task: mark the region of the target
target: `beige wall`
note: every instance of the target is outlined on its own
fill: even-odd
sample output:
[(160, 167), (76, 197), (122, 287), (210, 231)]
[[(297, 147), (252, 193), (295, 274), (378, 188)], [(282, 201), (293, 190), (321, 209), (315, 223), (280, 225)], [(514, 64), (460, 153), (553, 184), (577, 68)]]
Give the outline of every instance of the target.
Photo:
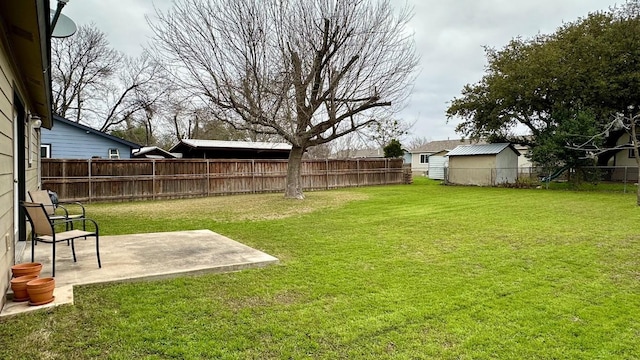
[[(25, 93), (15, 86), (20, 83), (20, 79), (16, 77), (15, 67), (11, 65), (5, 43), (0, 36), (0, 307), (4, 305), (6, 291), (9, 287), (10, 273), (10, 267), (15, 263), (16, 247), (14, 233), (14, 207), (17, 197), (13, 190), (14, 168), (14, 156), (13, 152), (14, 136), (13, 108), (14, 92), (17, 92), (24, 101), (28, 101), (26, 97), (21, 95)], [(32, 130), (28, 124), (22, 123), (25, 128), (25, 144), (32, 144), (21, 151), (25, 151), (26, 186), (27, 190), (36, 189), (38, 185), (39, 163), (39, 131)], [(32, 163), (29, 163), (29, 150), (31, 154)], [(24, 244), (20, 244), (20, 248), (24, 248)], [(28, 112), (29, 105), (25, 104)]]
[(411, 166), (412, 172), (414, 176), (426, 176), (428, 173), (428, 163), (424, 163), (424, 164), (420, 162), (421, 158), (421, 155), (428, 155), (428, 153), (412, 153), (412, 161)]
[(13, 132), (12, 111), (13, 92), (10, 85), (13, 77), (10, 72), (7, 65), (7, 55), (4, 47), (0, 47), (0, 297), (0, 306), (4, 306), (6, 290), (9, 284), (9, 269), (14, 260), (13, 243), (14, 238), (13, 233), (13, 158)]
[(495, 183), (492, 185), (498, 184), (511, 183), (515, 183), (518, 177), (518, 163), (519, 159), (517, 154), (509, 148), (506, 148), (502, 151), (496, 155), (496, 162)]
[(507, 183), (512, 183), (517, 180), (518, 172), (518, 155), (509, 148), (507, 148), (496, 155), (451, 156), (449, 156), (448, 177), (448, 182), (453, 184), (486, 186)]
[(448, 182), (453, 184), (468, 185), (488, 185), (492, 184), (492, 178), (494, 170), (496, 167), (496, 155), (477, 155), (473, 156), (449, 156), (448, 178)]
[(530, 149), (527, 147), (521, 146), (517, 146), (516, 148), (521, 154), (518, 158), (518, 167), (521, 168), (530, 168), (534, 166), (530, 159), (528, 159), (526, 155), (529, 153)]

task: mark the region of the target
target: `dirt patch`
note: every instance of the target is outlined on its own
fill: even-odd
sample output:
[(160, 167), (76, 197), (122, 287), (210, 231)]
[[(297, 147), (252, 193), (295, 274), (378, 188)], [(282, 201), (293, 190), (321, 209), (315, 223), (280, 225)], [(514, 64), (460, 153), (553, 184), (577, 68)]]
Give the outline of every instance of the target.
[(151, 201), (117, 204), (110, 204), (106, 207), (101, 206), (91, 210), (96, 212), (107, 211), (111, 213), (116, 212), (122, 216), (131, 216), (147, 218), (156, 218), (161, 217), (168, 220), (172, 220), (184, 218), (205, 217), (211, 220), (230, 222), (235, 221), (269, 220), (280, 219), (302, 215), (325, 209), (335, 209), (354, 201), (366, 200), (368, 196), (362, 193), (345, 191), (333, 191), (329, 192), (321, 192), (305, 193), (305, 200), (297, 200), (285, 199), (282, 194), (265, 194), (226, 196), (149, 202)]

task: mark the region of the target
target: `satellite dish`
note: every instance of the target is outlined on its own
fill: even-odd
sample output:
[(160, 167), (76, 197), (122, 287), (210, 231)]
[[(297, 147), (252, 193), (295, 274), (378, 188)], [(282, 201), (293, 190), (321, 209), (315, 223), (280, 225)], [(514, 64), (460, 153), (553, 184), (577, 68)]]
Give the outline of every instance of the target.
[[(58, 38), (65, 38), (73, 35), (77, 31), (77, 27), (74, 21), (70, 18), (64, 14), (58, 13), (57, 15), (58, 17), (56, 22), (51, 24), (53, 28), (52, 30), (51, 37)], [(53, 21), (56, 15), (55, 13), (56, 11), (52, 9), (51, 12), (51, 18)]]

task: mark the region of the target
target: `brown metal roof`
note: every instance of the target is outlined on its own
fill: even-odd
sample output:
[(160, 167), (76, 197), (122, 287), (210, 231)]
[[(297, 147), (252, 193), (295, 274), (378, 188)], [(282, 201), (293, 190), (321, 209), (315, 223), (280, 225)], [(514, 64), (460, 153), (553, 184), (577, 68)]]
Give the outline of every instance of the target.
[(514, 147), (509, 143), (493, 143), (491, 144), (485, 144), (463, 145), (457, 147), (448, 153), (448, 157), (455, 156), (462, 156), (485, 155), (494, 155), (498, 154), (507, 148), (511, 148), (519, 157), (520, 152)]

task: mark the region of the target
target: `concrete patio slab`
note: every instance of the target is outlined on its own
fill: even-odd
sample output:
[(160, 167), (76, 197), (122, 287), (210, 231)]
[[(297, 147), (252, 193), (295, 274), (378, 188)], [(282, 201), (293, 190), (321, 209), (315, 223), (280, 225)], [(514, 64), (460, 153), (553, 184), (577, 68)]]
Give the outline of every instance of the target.
[[(64, 304), (73, 303), (73, 286), (109, 282), (145, 280), (203, 273), (230, 272), (250, 268), (267, 266), (278, 262), (277, 258), (242, 244), (209, 230), (188, 231), (107, 236), (100, 237), (100, 249), (102, 268), (98, 269), (94, 238), (75, 240), (77, 263), (73, 262), (71, 248), (60, 242), (56, 247), (56, 289), (54, 293), (55, 299), (53, 303), (40, 306), (30, 306), (26, 303), (8, 301), (0, 313), (0, 317)], [(35, 261), (43, 263), (42, 277), (51, 276), (51, 244), (38, 244), (35, 249)], [(23, 262), (30, 261), (30, 246), (25, 250)]]

